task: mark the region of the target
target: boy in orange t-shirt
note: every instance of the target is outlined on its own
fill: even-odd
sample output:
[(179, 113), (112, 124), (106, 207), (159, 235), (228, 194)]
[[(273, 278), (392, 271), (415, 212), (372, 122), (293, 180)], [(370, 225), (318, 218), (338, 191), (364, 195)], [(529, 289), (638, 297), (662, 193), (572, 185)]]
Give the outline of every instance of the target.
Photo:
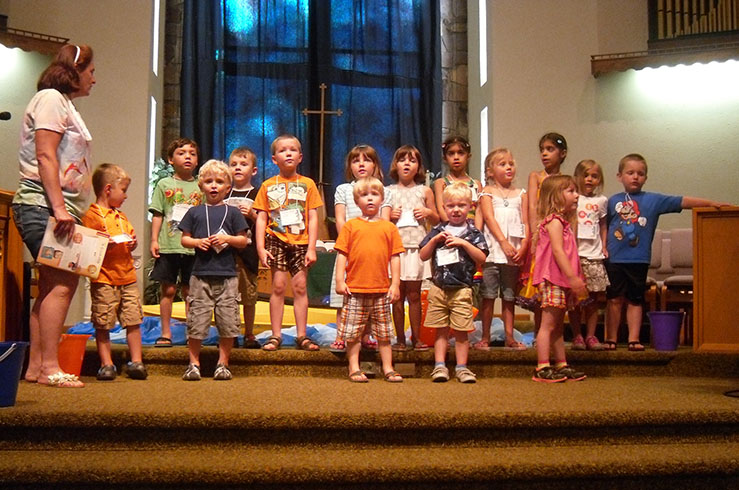
[[(393, 326), (391, 311), (392, 303), (399, 299), (400, 265), (399, 255), (405, 251), (399, 232), (395, 225), (380, 218), (378, 214), (384, 198), (384, 188), (381, 182), (373, 177), (366, 177), (356, 181), (353, 192), (355, 202), (362, 211), (362, 216), (348, 221), (341, 230), (334, 248), (339, 254), (336, 260), (336, 292), (344, 297), (340, 326), (345, 330), (338, 335), (345, 339), (350, 381), (364, 383), (369, 380), (359, 367), (359, 357), (362, 333), (368, 324), (372, 324), (372, 332), (377, 340), (385, 380), (389, 382), (402, 382), (403, 378), (393, 369), (392, 360), (391, 338)], [(391, 270), (391, 279), (387, 275), (388, 262)]]
[(297, 331), (296, 348), (309, 351), (318, 351), (320, 346), (306, 335), (308, 310), (307, 281), (307, 269), (317, 260), (316, 243), (318, 235), (318, 210), (323, 204), (315, 184), (310, 178), (299, 175), (296, 170), (302, 159), (302, 148), (299, 140), (291, 135), (280, 135), (271, 144), (272, 159), (279, 169), (279, 174), (263, 182), (252, 207), (258, 212), (255, 234), (257, 253), (262, 264), (271, 268), (273, 285), (270, 300), (270, 317), (272, 334), (261, 349), (268, 351), (276, 351), (282, 343), (281, 330), (284, 306), (284, 298), (288, 277), (292, 276), (293, 305)]
[(99, 276), (91, 282), (91, 320), (94, 326), (96, 342), (101, 365), (96, 378), (103, 381), (116, 379), (117, 371), (112, 362), (110, 332), (118, 318), (122, 328), (126, 328), (126, 336), (131, 358), (126, 370), (129, 377), (133, 379), (146, 379), (147, 371), (142, 362), (142, 343), (140, 327), (143, 317), (139, 293), (136, 282), (136, 275), (131, 252), (137, 247), (137, 240), (132, 226), (125, 215), (118, 209), (125, 200), (131, 179), (121, 167), (108, 163), (103, 163), (93, 172), (92, 181), (96, 199), (82, 218), (82, 224), (87, 227), (107, 233), (110, 237), (108, 246)]

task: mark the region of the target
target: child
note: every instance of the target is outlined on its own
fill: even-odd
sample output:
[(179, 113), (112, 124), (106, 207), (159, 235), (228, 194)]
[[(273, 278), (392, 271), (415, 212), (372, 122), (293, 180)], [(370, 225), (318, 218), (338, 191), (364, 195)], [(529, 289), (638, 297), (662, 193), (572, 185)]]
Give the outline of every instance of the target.
[[(566, 361), (563, 334), (563, 321), (568, 304), (573, 304), (577, 301), (572, 296), (573, 292), (579, 300), (587, 296), (587, 290), (581, 275), (576, 240), (569, 222), (575, 218), (578, 197), (575, 181), (571, 176), (559, 175), (546, 178), (542, 183), (537, 208), (540, 222), (538, 231), (539, 237), (536, 245), (535, 266), (533, 283), (538, 286), (542, 314), (541, 325), (537, 335), (536, 347), (538, 360), (538, 365), (532, 377), (533, 381), (550, 383), (585, 379), (585, 374), (574, 370)], [(550, 352), (554, 355), (555, 363), (554, 368), (550, 364)]]
[[(335, 247), (338, 253), (336, 272), (336, 292), (345, 297), (341, 315), (342, 337), (346, 343), (350, 382), (364, 383), (368, 381), (365, 373), (360, 370), (359, 363), (362, 330), (371, 324), (374, 336), (377, 340), (385, 380), (394, 383), (402, 382), (403, 378), (393, 369), (390, 341), (391, 331), (390, 305), (399, 299), (400, 261), (399, 256), (404, 250), (397, 228), (387, 221), (380, 218), (379, 213), (384, 197), (383, 183), (374, 177), (365, 177), (356, 181), (354, 188), (354, 199), (362, 212), (361, 217), (347, 221), (337, 239)], [(388, 276), (388, 264), (390, 264), (392, 281)]]
[[(368, 145), (357, 145), (348, 152), (345, 159), (345, 177), (348, 182), (338, 186), (335, 192), (334, 200), (337, 235), (339, 234), (347, 220), (362, 216), (362, 212), (354, 200), (354, 186), (358, 179), (370, 176), (377, 178), (382, 182), (384, 179), (380, 160), (374, 148)], [(335, 340), (330, 346), (330, 351), (341, 352), (345, 350), (345, 343), (339, 334), (342, 330), (340, 323), (341, 309), (343, 305), (343, 296), (336, 293), (336, 264), (334, 264), (330, 294), (330, 306), (337, 309), (337, 335)], [(369, 339), (369, 329), (366, 329), (365, 335), (362, 340), (362, 346), (369, 349), (377, 349), (377, 343)], [(389, 208), (383, 207), (380, 212), (388, 214), (384, 218), (389, 218)]]
[[(594, 160), (583, 160), (576, 166), (574, 175), (579, 195), (577, 213), (577, 231), (578, 253), (582, 270), (590, 297), (580, 308), (574, 308), (568, 312), (573, 335), (572, 348), (576, 350), (589, 350), (600, 351), (604, 348), (595, 335), (598, 316), (598, 307), (597, 303), (598, 293), (604, 292), (609, 283), (603, 261), (608, 256), (604, 248), (607, 230), (605, 217), (607, 212), (607, 198), (601, 194), (604, 182), (602, 167)], [(587, 329), (585, 339), (581, 333), (581, 311), (584, 315)]]
[(461, 182), (471, 188), (471, 206), (468, 213), (468, 219), (474, 219), (475, 209), (479, 194), (482, 188), (480, 182), (469, 176), (467, 172), (468, 165), (471, 154), (469, 142), (464, 138), (460, 136), (454, 136), (446, 139), (442, 146), (443, 158), (449, 168), (449, 173), (445, 177), (437, 179), (434, 183), (434, 193), (439, 217), (442, 222), (449, 221), (444, 208), (442, 195), (445, 187), (455, 182)]
[(318, 210), (323, 204), (315, 184), (312, 180), (297, 173), (297, 168), (302, 160), (302, 148), (299, 140), (293, 135), (280, 135), (271, 144), (272, 159), (279, 169), (279, 174), (265, 181), (260, 188), (254, 207), (258, 212), (256, 231), (257, 252), (261, 262), (272, 271), (273, 288), (270, 300), (270, 314), (272, 334), (262, 348), (267, 351), (276, 351), (282, 344), (281, 332), (285, 291), (289, 273), (292, 277), (293, 304), (297, 330), (296, 348), (309, 351), (319, 351), (319, 345), (306, 336), (308, 305), (306, 285), (308, 268), (317, 261), (316, 244), (318, 232)]
[(473, 277), (477, 268), (485, 261), (488, 250), (483, 234), (468, 221), (467, 217), (472, 204), (472, 190), (464, 183), (459, 182), (447, 186), (442, 193), (444, 210), (450, 221), (435, 226), (421, 242), (420, 259), (425, 260), (433, 258), (432, 264), (433, 274), (425, 325), (437, 329), (434, 347), (435, 367), (431, 374), (433, 382), (444, 382), (449, 380), (449, 372), (445, 364), (450, 327), (455, 339), (456, 368), (454, 373), (461, 383), (476, 383), (476, 375), (466, 367), (469, 348), (468, 333), (474, 330), (473, 321), (472, 291)]
[(486, 175), (488, 182), (480, 196), (475, 222), (478, 229), (483, 230), (490, 252), (483, 267), (483, 279), (480, 290), (482, 301), (482, 339), (472, 347), (481, 350), (489, 350), (490, 334), (495, 298), (500, 296), (502, 300), (502, 313), (505, 335), (505, 350), (526, 350), (526, 346), (514, 339), (513, 332), (516, 288), (519, 274), (519, 266), (526, 257), (530, 233), (528, 227), (528, 200), (525, 190), (516, 188), (513, 184), (516, 172), (515, 160), (507, 148), (496, 148), (489, 153), (485, 160)]
[(426, 221), (435, 226), (439, 220), (432, 191), (424, 185), (426, 174), (418, 148), (405, 144), (396, 150), (390, 168), (390, 177), (398, 183), (389, 187), (392, 210), (389, 218), (398, 227), (405, 251), (400, 255), (400, 298), (393, 305), (393, 317), (397, 341), (392, 350), (406, 351), (405, 324), (405, 300), (408, 300), (412, 342), (416, 350), (423, 351), (431, 348), (420, 340), (420, 331), (422, 311), (421, 306), (421, 281), (430, 276), (428, 261), (422, 261), (419, 256), (419, 244), (426, 234)]
[(617, 178), (623, 184), (624, 192), (616, 194), (608, 199), (608, 232), (606, 241), (608, 254), (606, 268), (610, 285), (607, 289), (606, 339), (604, 343), (607, 350), (615, 350), (623, 303), (627, 301), (628, 347), (630, 351), (643, 351), (644, 347), (639, 340), (642, 317), (642, 309), (647, 273), (651, 257), (651, 245), (660, 215), (700, 206), (711, 206), (720, 207), (726, 204), (699, 198), (680, 196), (671, 196), (641, 191), (647, 179), (647, 163), (643, 156), (634, 153), (625, 156), (619, 162)]
[(247, 235), (248, 245), (237, 252), (236, 259), (239, 290), (243, 306), (244, 328), (244, 340), (243, 347), (250, 349), (256, 349), (260, 347), (253, 333), (257, 298), (257, 284), (259, 261), (256, 249), (256, 244), (253, 238), (257, 214), (252, 207), (258, 191), (252, 184), (251, 180), (257, 172), (255, 153), (248, 147), (239, 147), (232, 151), (229, 157), (229, 163), (233, 180), (233, 185), (225, 200), (226, 204), (238, 208), (246, 220), (248, 227)]
[(117, 374), (111, 355), (111, 345), (109, 332), (115, 325), (117, 318), (120, 322), (121, 327), (126, 329), (126, 338), (130, 353), (131, 360), (127, 365), (127, 373), (130, 378), (143, 380), (147, 378), (147, 371), (142, 362), (142, 342), (140, 325), (143, 320), (143, 313), (136, 281), (136, 274), (131, 253), (137, 246), (137, 240), (132, 226), (125, 215), (118, 209), (127, 198), (127, 192), (131, 179), (121, 167), (105, 162), (94, 171), (92, 178), (93, 189), (96, 195), (96, 202), (92, 204), (82, 219), (83, 226), (107, 233), (111, 237), (98, 278), (91, 281), (90, 289), (91, 299), (91, 320), (95, 328), (95, 338), (101, 365), (96, 378), (102, 381), (115, 379)]
[(152, 221), (150, 251), (156, 262), (150, 274), (150, 279), (161, 283), (160, 308), (161, 336), (155, 340), (155, 347), (172, 347), (170, 326), (173, 301), (177, 290), (178, 278), (181, 289), (181, 295), (187, 310), (189, 305), (187, 301), (190, 277), (194, 259), (194, 251), (181, 246), (181, 233), (178, 227), (179, 223), (190, 208), (201, 204), (202, 198), (198, 184), (192, 176), (199, 162), (199, 151), (196, 142), (186, 138), (180, 138), (170, 143), (167, 152), (168, 163), (174, 167), (174, 176), (161, 179), (154, 189), (149, 210), (152, 214)]
[(233, 340), (240, 333), (240, 323), (238, 303), (238, 282), (235, 259), (235, 249), (245, 248), (247, 241), (246, 233), (247, 227), (246, 221), (238, 209), (227, 205), (223, 201), (231, 187), (231, 171), (226, 163), (209, 159), (199, 171), (198, 183), (205, 197), (205, 204), (189, 209), (179, 224), (182, 234), (182, 246), (196, 250), (190, 283), (190, 311), (187, 318), (189, 365), (182, 378), (187, 381), (196, 381), (201, 379), (199, 359), (202, 341), (208, 336), (212, 317), (214, 313), (219, 336), (219, 356), (213, 380), (229, 380), (233, 377), (228, 367)]

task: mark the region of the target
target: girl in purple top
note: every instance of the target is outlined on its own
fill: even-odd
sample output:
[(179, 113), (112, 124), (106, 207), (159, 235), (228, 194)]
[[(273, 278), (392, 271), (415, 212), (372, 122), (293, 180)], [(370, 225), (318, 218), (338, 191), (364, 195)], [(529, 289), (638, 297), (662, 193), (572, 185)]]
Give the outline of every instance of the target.
[[(557, 175), (545, 179), (542, 183), (537, 208), (540, 223), (538, 229), (539, 236), (536, 247), (533, 283), (537, 286), (541, 303), (542, 321), (536, 340), (538, 364), (533, 376), (533, 381), (550, 383), (571, 380), (581, 380), (586, 377), (584, 373), (576, 371), (567, 364), (563, 337), (565, 312), (568, 306), (578, 301), (572, 297), (573, 292), (577, 299), (587, 297), (588, 293), (581, 273), (577, 242), (571, 226), (576, 216), (578, 197), (575, 180), (571, 176)], [(550, 351), (554, 356), (554, 366), (550, 365)]]

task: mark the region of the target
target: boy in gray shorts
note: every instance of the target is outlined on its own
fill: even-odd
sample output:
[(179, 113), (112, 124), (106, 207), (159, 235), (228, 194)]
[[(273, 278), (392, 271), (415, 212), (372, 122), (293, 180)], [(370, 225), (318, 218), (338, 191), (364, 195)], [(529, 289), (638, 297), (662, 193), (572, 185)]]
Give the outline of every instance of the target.
[(190, 307), (187, 322), (188, 343), (190, 363), (182, 379), (189, 381), (201, 380), (199, 358), (202, 340), (208, 337), (212, 314), (214, 313), (219, 335), (219, 357), (214, 376), (214, 380), (229, 380), (233, 377), (228, 367), (233, 340), (240, 332), (238, 280), (236, 270), (235, 249), (247, 246), (247, 223), (238, 208), (226, 205), (223, 201), (231, 186), (231, 172), (225, 162), (210, 160), (199, 170), (198, 184), (204, 195), (205, 204), (190, 208), (185, 215), (179, 225), (182, 235), (182, 246), (195, 249), (195, 260), (190, 281), (189, 303)]

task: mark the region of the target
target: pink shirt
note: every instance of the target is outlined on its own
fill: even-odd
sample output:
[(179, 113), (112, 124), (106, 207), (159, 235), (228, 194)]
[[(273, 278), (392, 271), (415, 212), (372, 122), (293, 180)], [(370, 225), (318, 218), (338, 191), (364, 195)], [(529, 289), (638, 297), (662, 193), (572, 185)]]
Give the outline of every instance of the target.
[(563, 225), (563, 246), (565, 254), (573, 270), (578, 276), (582, 277), (577, 242), (571, 228), (570, 224), (562, 217), (555, 214), (550, 214), (539, 226), (539, 237), (536, 248), (535, 263), (533, 282), (535, 284), (543, 283), (545, 280), (560, 287), (567, 288), (571, 287), (569, 280), (560, 270), (554, 257), (549, 234), (545, 227), (550, 222), (554, 219), (559, 220)]

